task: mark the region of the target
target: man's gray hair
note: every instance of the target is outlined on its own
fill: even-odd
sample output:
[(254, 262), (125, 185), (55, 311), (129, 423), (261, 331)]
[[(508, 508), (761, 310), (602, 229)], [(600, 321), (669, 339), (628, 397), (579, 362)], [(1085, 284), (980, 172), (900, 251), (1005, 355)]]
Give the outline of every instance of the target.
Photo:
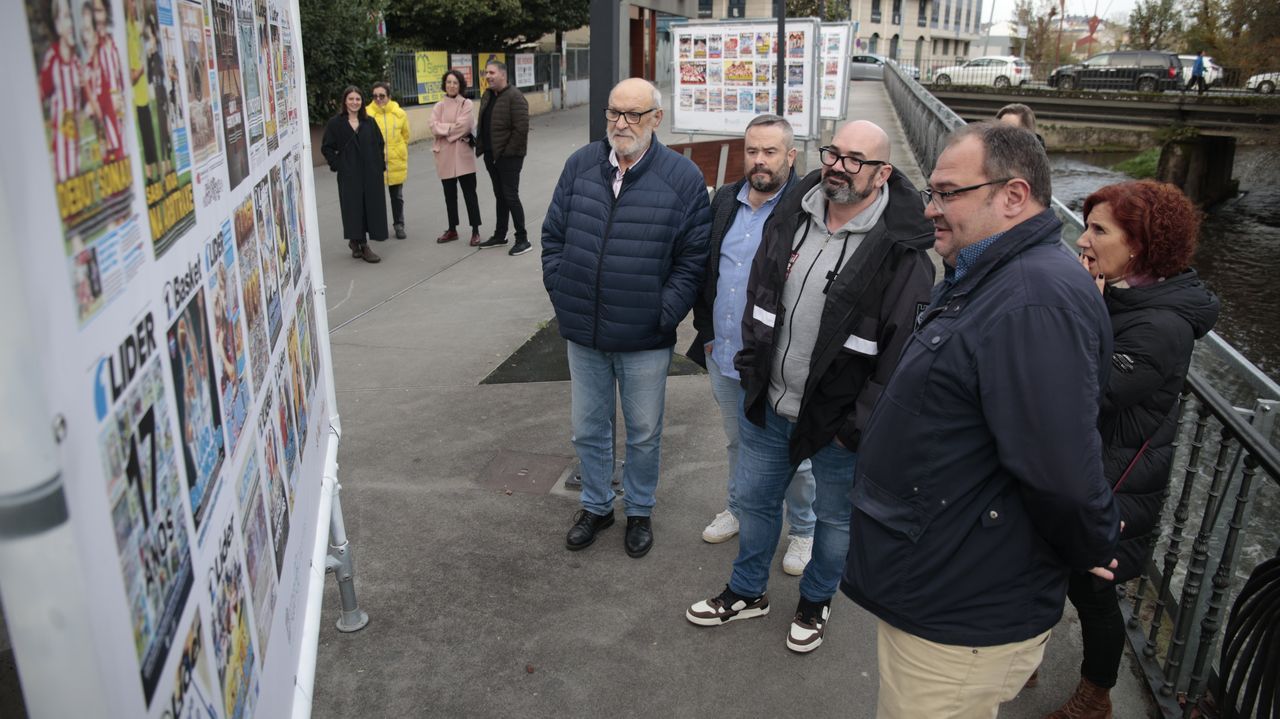
[(486, 67), (492, 66), (497, 68), (501, 72), (505, 75), (509, 74), (508, 73), (508, 69), (506, 63), (496, 60), (491, 60), (485, 64)]
[(789, 151), (794, 148), (794, 131), (789, 122), (780, 116), (773, 114), (758, 114), (748, 124), (744, 131), (744, 138), (745, 132), (755, 127), (778, 127), (782, 129), (784, 134), (784, 148)]
[(652, 85), (652, 93), (653, 109), (662, 109), (662, 94), (656, 85)]
[(948, 148), (969, 137), (977, 137), (983, 146), (984, 154), (982, 170), (988, 181), (1009, 177), (1023, 179), (1029, 184), (1032, 198), (1045, 207), (1050, 206), (1052, 198), (1051, 174), (1046, 153), (1036, 136), (1026, 129), (996, 122), (981, 122), (966, 125), (952, 132), (947, 141)]

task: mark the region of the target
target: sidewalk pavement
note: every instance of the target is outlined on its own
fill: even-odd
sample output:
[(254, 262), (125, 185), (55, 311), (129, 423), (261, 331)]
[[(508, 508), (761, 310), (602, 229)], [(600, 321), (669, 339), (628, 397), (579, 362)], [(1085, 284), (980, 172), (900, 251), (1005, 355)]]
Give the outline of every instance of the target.
[[(460, 241), (438, 246), (433, 239), (445, 229), (443, 202), (428, 143), (412, 145), (405, 194), (409, 240), (374, 243), (384, 260), (376, 266), (352, 259), (342, 238), (334, 177), (319, 166), (316, 186), (339, 409), (344, 430), (339, 455), (345, 520), (355, 554), (357, 596), (372, 620), (360, 633), (341, 634), (334, 628), (339, 602), (334, 582), (327, 581), (313, 709), (316, 717), (542, 717), (873, 716), (877, 681), (874, 618), (838, 594), (823, 647), (810, 655), (794, 655), (783, 644), (798, 595), (798, 580), (781, 572), (781, 541), (770, 588), (771, 615), (718, 628), (694, 627), (682, 616), (689, 603), (717, 594), (727, 580), (737, 544), (706, 545), (700, 531), (724, 505), (726, 462), (720, 418), (705, 375), (669, 378), (661, 477), (653, 519), (655, 546), (648, 556), (634, 561), (623, 552), (623, 522), (604, 532), (593, 546), (577, 553), (564, 550), (564, 535), (578, 506), (575, 493), (558, 488), (542, 494), (484, 488), (475, 481), (505, 452), (531, 453), (530, 461), (560, 467), (571, 462), (569, 383), (478, 384), (552, 316), (536, 252), (512, 258), (502, 250), (477, 250)], [(530, 237), (538, 250), (541, 222), (565, 158), (587, 140), (588, 109), (581, 107), (534, 117), (521, 186)], [(1079, 632), (1073, 620), (1065, 620), (1050, 643), (1039, 689), (1025, 691), (1001, 716), (1039, 718), (1065, 699), (1078, 680)], [(885, 117), (889, 104), (879, 83), (856, 83), (850, 116)], [(1117, 717), (1147, 716), (1142, 690), (1126, 664), (1117, 696)], [(486, 238), (493, 230), (493, 196), (483, 169), (478, 184)], [(677, 350), (686, 348), (693, 334), (686, 320)], [(899, 142), (895, 161), (911, 156)]]

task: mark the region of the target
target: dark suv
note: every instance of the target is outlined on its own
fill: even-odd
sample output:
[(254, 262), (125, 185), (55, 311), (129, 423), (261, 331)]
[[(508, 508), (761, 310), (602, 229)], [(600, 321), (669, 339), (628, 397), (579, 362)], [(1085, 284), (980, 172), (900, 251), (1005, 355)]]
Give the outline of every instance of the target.
[(1178, 88), (1182, 70), (1181, 62), (1176, 54), (1156, 51), (1117, 51), (1095, 55), (1078, 64), (1068, 65), (1057, 68), (1047, 80), (1047, 85), (1063, 90), (1089, 88), (1096, 89), (1135, 90), (1141, 92), (1155, 92)]

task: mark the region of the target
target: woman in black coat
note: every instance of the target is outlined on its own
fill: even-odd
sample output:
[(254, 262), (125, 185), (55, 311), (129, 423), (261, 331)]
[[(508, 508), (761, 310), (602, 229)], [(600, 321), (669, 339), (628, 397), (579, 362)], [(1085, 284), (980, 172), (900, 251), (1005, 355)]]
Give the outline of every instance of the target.
[(384, 139), (375, 121), (367, 116), (361, 91), (352, 85), (344, 90), (342, 97), (342, 111), (327, 122), (320, 150), (337, 178), (344, 235), (354, 258), (360, 258), (371, 263), (378, 263), (381, 259), (369, 246), (366, 238), (381, 241), (388, 239), (388, 231), (383, 183), (385, 168)]
[(1106, 186), (1089, 196), (1084, 203), (1086, 230), (1077, 242), (1082, 251), (1081, 264), (1094, 277), (1108, 307), (1114, 334), (1114, 353), (1099, 418), (1105, 474), (1113, 489), (1123, 522), (1114, 581), (1106, 581), (1079, 571), (1071, 576), (1067, 595), (1079, 613), (1084, 649), (1080, 683), (1069, 701), (1050, 717), (1111, 718), (1109, 691), (1115, 684), (1126, 635), (1114, 585), (1138, 577), (1150, 552), (1152, 535), (1159, 532), (1158, 522), (1172, 461), (1178, 399), (1189, 368), (1194, 341), (1208, 333), (1218, 317), (1219, 302), (1189, 266), (1196, 247), (1200, 213), (1175, 186), (1148, 180)]

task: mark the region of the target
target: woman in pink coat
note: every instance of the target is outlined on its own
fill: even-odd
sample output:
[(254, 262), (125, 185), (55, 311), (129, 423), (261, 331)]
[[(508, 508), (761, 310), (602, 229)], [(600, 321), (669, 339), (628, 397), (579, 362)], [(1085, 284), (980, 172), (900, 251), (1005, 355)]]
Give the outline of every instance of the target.
[(459, 223), (456, 188), (460, 183), (467, 208), (468, 217), (472, 230), (470, 245), (475, 246), (480, 243), (480, 215), (476, 190), (476, 164), (471, 142), (473, 123), (473, 102), (465, 97), (466, 80), (458, 70), (450, 70), (442, 77), (442, 89), (447, 95), (434, 106), (432, 111), (433, 151), (438, 175), (443, 185), (449, 224), (448, 230), (436, 239), (439, 244), (458, 239), (457, 227)]

